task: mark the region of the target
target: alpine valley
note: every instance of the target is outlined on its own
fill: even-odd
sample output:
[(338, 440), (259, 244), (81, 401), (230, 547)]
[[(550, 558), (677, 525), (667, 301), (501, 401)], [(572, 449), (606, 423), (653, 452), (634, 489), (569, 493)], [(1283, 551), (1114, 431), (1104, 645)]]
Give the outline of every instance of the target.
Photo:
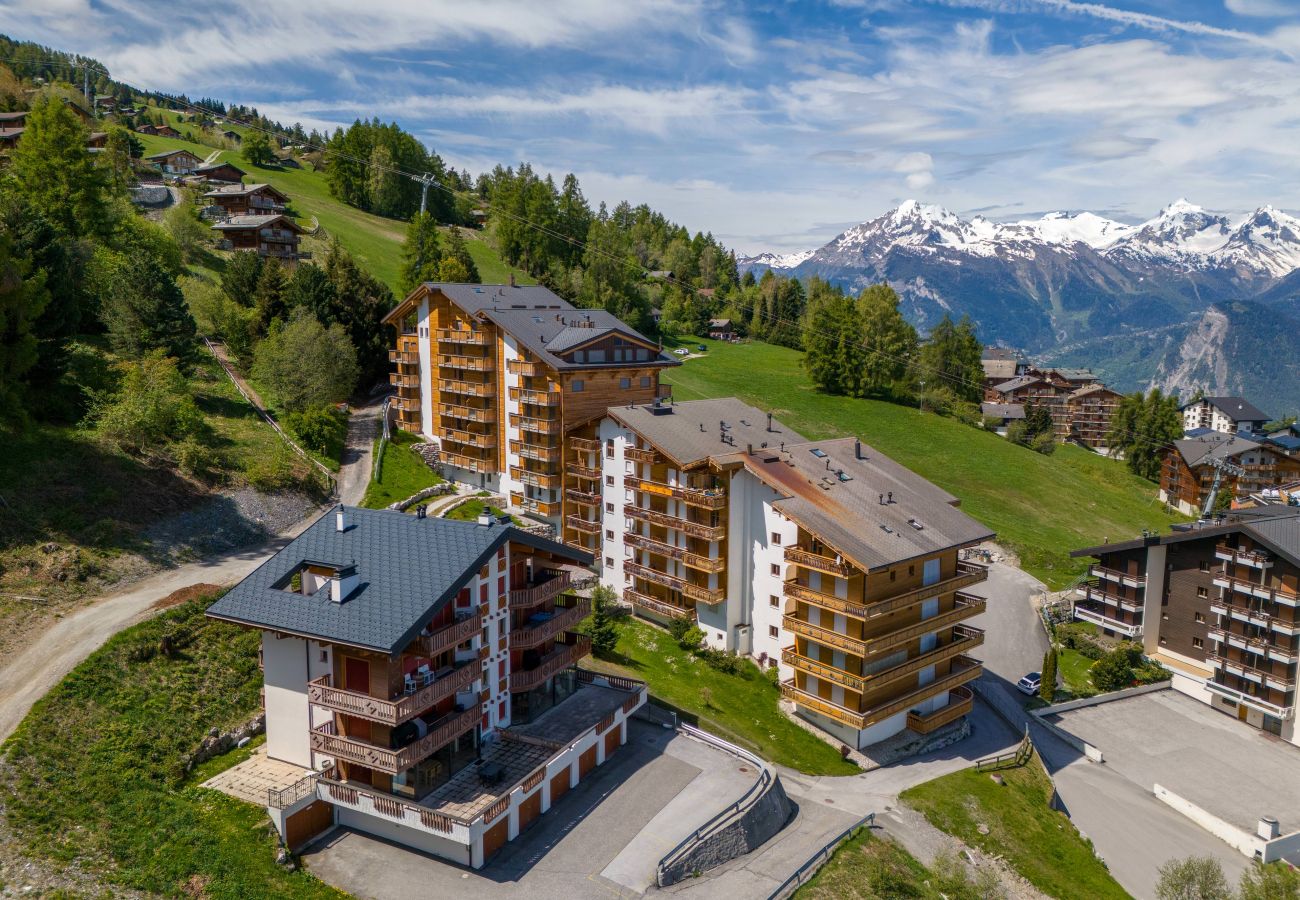
[(885, 280), (899, 293), (905, 314), (923, 331), (946, 314), (973, 318), (985, 342), (1018, 348), (1040, 363), (1091, 367), (1117, 388), (1129, 390), (1153, 386), (1188, 393), (1196, 389), (1253, 396), (1274, 416), (1300, 411), (1300, 358), (1290, 347), (1300, 328), (1300, 220), (1267, 205), (1245, 216), (1219, 215), (1180, 199), (1143, 224), (1126, 224), (1088, 212), (1048, 214), (1038, 219), (1010, 222), (961, 217), (941, 207), (910, 200), (879, 217), (850, 228), (817, 250), (779, 255), (769, 253), (737, 259), (741, 270), (822, 278), (854, 291)]

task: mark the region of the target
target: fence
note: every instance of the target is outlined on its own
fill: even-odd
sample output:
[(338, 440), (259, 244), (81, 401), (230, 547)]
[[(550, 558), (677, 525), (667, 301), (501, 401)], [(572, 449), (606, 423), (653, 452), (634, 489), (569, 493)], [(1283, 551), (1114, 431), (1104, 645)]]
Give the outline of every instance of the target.
[(268, 808), (281, 809), (289, 808), (306, 797), (315, 794), (319, 773), (313, 772), (306, 775), (291, 785), (281, 789), (267, 788), (267, 804)]
[(826, 863), (841, 844), (856, 835), (861, 829), (873, 827), (875, 814), (873, 811), (832, 839), (805, 862), (799, 868), (768, 896), (768, 900), (783, 900), (792, 894), (818, 871)]
[(1029, 758), (1033, 751), (1033, 746), (1029, 731), (1029, 727), (1026, 723), (1024, 737), (1015, 750), (977, 760), (974, 768), (978, 772), (1009, 766), (1019, 766), (1024, 764)]
[(285, 432), (274, 418), (253, 399), (244, 388), (231, 367), (216, 350), (209, 338), (202, 335), (202, 339), (208, 350), (241, 395), (295, 453), (317, 470), (324, 476), (330, 497), (337, 496), (337, 480), (331, 471), (324, 465), (312, 457)]
[(381, 412), (382, 431), (379, 443), (375, 450), (372, 471), (372, 481), (376, 483), (382, 483), (382, 468), (385, 448), (391, 439), (391, 432), (389, 418), (392, 397), (387, 397), (384, 402)]

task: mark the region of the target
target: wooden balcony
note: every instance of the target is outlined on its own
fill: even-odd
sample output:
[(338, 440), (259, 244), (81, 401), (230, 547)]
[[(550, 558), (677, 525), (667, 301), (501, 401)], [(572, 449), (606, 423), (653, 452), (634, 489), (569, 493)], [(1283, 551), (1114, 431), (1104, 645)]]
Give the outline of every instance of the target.
[(624, 456), (628, 459), (637, 462), (652, 464), (658, 460), (658, 456), (655, 450), (638, 448), (629, 446), (624, 448)]
[(1135, 613), (1143, 611), (1143, 603), (1140, 599), (1124, 597), (1108, 589), (1108, 585), (1098, 580), (1082, 582), (1076, 589), (1076, 593), (1082, 602), (1113, 607), (1117, 609), (1121, 608)]
[(952, 672), (929, 683), (864, 711), (850, 709), (798, 688), (792, 679), (782, 682), (782, 695), (796, 704), (816, 711), (859, 730), (884, 720), (934, 696), (965, 684), (979, 677), (982, 670), (979, 661), (959, 656), (954, 662)]
[(1215, 652), (1206, 652), (1206, 660), (1210, 667), (1221, 669), (1229, 673), (1280, 691), (1288, 691), (1295, 688), (1297, 679), (1293, 676), (1278, 675), (1266, 670)]
[(467, 689), (479, 676), (479, 664), (474, 660), (472, 664), (462, 664), (443, 676), (409, 694), (390, 699), (385, 699), (331, 686), (331, 675), (324, 675), (308, 683), (308, 697), (310, 703), (349, 715), (392, 726), (405, 722), (454, 694)]
[(438, 341), (443, 343), (486, 346), (491, 342), (491, 336), (487, 331), (481, 330), (457, 329), (437, 329), (435, 333)]
[(1133, 574), (1095, 564), (1089, 567), (1089, 575), (1094, 578), (1112, 582), (1134, 588), (1141, 588), (1145, 586), (1147, 576)]
[(390, 373), (389, 378), (389, 384), (400, 388), (415, 389), (420, 389), (420, 378), (416, 375), (410, 374)]
[(599, 506), (601, 502), (601, 497), (600, 493), (583, 491), (575, 488), (568, 488), (565, 492), (565, 497), (570, 501), (577, 504), (587, 506)]
[(487, 372), (495, 369), (493, 357), (486, 355), (475, 355), (447, 354), (439, 354), (439, 366), (450, 369)]
[(868, 617), (881, 615), (918, 604), (928, 599), (968, 587), (986, 580), (988, 575), (987, 567), (982, 565), (965, 561), (958, 561), (956, 568), (956, 574), (933, 584), (913, 589), (891, 597), (867, 603), (866, 610)]
[(478, 397), (492, 397), (495, 392), (495, 386), (489, 381), (470, 381), (454, 379), (440, 379), (438, 382), (439, 390), (444, 393)]
[(1216, 557), (1224, 561), (1240, 565), (1263, 569), (1272, 566), (1272, 557), (1268, 554), (1261, 551), (1249, 551), (1236, 548), (1224, 543), (1216, 545)]
[(557, 391), (544, 391), (534, 390), (517, 387), (508, 387), (508, 393), (509, 399), (516, 402), (549, 407), (560, 405), (561, 392)]
[(791, 546), (785, 548), (784, 555), (786, 562), (809, 569), (843, 578), (850, 578), (859, 571), (852, 564), (819, 554), (798, 546)]
[(721, 540), (725, 538), (726, 528), (721, 525), (714, 526), (695, 522), (664, 513), (635, 506), (625, 506), (624, 512), (627, 517), (682, 531), (688, 535), (706, 540)]
[(449, 403), (438, 403), (437, 410), (441, 415), (471, 422), (477, 422), (490, 425), (496, 421), (496, 410), (492, 408), (485, 408)]
[(568, 515), (565, 520), (566, 527), (571, 528), (582, 533), (598, 535), (601, 531), (601, 522), (598, 520), (588, 520), (576, 515)]
[(867, 638), (865, 642), (868, 654), (874, 655), (889, 649), (907, 644), (927, 634), (950, 627), (985, 612), (987, 603), (985, 599), (958, 591), (955, 597), (955, 606), (950, 610), (901, 628)]
[(623, 592), (624, 598), (630, 602), (636, 607), (667, 617), (688, 617), (692, 620), (696, 620), (696, 612), (693, 608), (681, 606), (664, 601), (647, 594), (626, 587)]
[(471, 709), (453, 712), (436, 721), (425, 736), (400, 749), (393, 749), (337, 734), (333, 721), (325, 723), (311, 730), (310, 735), (311, 750), (341, 760), (354, 763), (392, 775), (400, 773), (420, 762), (460, 735), (473, 730), (481, 717), (476, 703)]
[(1216, 572), (1213, 577), (1213, 584), (1229, 591), (1246, 594), (1264, 600), (1292, 607), (1300, 606), (1300, 598), (1295, 591), (1280, 585), (1272, 586), (1230, 576), (1223, 572)]
[(454, 623), (417, 638), (415, 650), (422, 655), (431, 658), (461, 644), (479, 634), (483, 624), (481, 611), (477, 611), (472, 614), (463, 617)]
[(867, 619), (867, 612), (865, 606), (811, 588), (795, 581), (784, 581), (783, 586), (783, 594), (786, 598), (805, 602), (820, 608), (843, 613), (862, 620)]
[(559, 502), (550, 502), (528, 497), (519, 492), (510, 492), (511, 504), (520, 509), (546, 517), (559, 516), (561, 511)]
[(685, 549), (633, 533), (625, 533), (624, 543), (651, 553), (680, 561), (685, 565), (698, 571), (709, 573), (720, 573), (726, 569), (726, 560), (722, 558), (706, 556), (689, 551)]
[(575, 635), (573, 643), (562, 644), (542, 658), (534, 668), (512, 672), (510, 676), (509, 689), (511, 693), (527, 692), (543, 684), (546, 680), (578, 662), (582, 658), (590, 654), (591, 642), (589, 638)]
[(867, 641), (810, 623), (792, 614), (785, 614), (782, 620), (782, 627), (787, 631), (810, 639), (824, 646), (832, 647), (857, 656), (867, 656)]
[(851, 690), (862, 693), (911, 675), (927, 667), (969, 652), (984, 642), (983, 630), (966, 626), (957, 626), (951, 640), (937, 646), (931, 650), (908, 659), (896, 666), (866, 675), (857, 675), (802, 655), (797, 652), (797, 646), (783, 649), (782, 660), (794, 668), (817, 677), (833, 681)]
[(546, 489), (558, 489), (562, 487), (562, 477), (559, 473), (538, 472), (518, 466), (510, 466), (511, 478), (520, 483)]
[(388, 357), (389, 361), (400, 365), (419, 365), (419, 353), (415, 352), (396, 350), (388, 350)]
[(1286, 664), (1295, 663), (1300, 656), (1290, 646), (1289, 642), (1286, 646), (1276, 644), (1269, 636), (1249, 636), (1235, 632), (1218, 624), (1209, 628), (1207, 634), (1211, 640), (1243, 650), (1248, 650), (1255, 653)]
[(513, 413), (510, 416), (510, 425), (523, 431), (549, 435), (562, 433), (562, 422), (558, 419), (541, 419)]
[(1076, 619), (1089, 622), (1102, 628), (1107, 629), (1131, 638), (1141, 636), (1143, 629), (1141, 622), (1126, 622), (1116, 616), (1113, 606), (1086, 600), (1075, 601), (1073, 611)]
[(682, 500), (689, 505), (707, 509), (722, 509), (726, 507), (727, 499), (725, 489), (707, 489), (678, 485), (673, 485), (640, 478), (632, 475), (624, 475), (624, 486), (629, 489), (643, 491), (660, 496), (671, 497)]
[(489, 472), (494, 470), (495, 466), (494, 460), (489, 454), (475, 455), (455, 452), (444, 449), (440, 451), (439, 462), (473, 472)]
[(569, 446), (576, 451), (587, 453), (592, 452), (600, 452), (602, 445), (599, 440), (574, 437), (568, 439)]
[(907, 719), (907, 728), (920, 734), (929, 734), (969, 713), (973, 705), (973, 692), (969, 687), (959, 686), (949, 691), (949, 700), (946, 705), (929, 713), (923, 714), (909, 712)]
[(540, 579), (509, 592), (508, 606), (512, 609), (530, 608), (551, 599), (571, 588), (572, 578), (568, 569), (544, 569)]
[(1288, 636), (1300, 633), (1300, 620), (1267, 613), (1254, 609), (1242, 602), (1235, 603), (1228, 599), (1216, 599), (1211, 600), (1210, 611), (1221, 616), (1226, 616), (1275, 631)]
[(509, 640), (511, 650), (532, 648), (574, 627), (591, 613), (591, 601), (587, 598), (578, 598), (572, 606), (562, 608), (557, 607), (553, 616), (547, 620), (531, 626), (511, 631)]
[(509, 445), (510, 451), (525, 459), (554, 463), (559, 462), (560, 449), (558, 445), (550, 446), (531, 444), (527, 444), (519, 440), (510, 440)]
[(830, 681), (861, 694), (864, 686), (862, 677), (799, 654), (796, 646), (782, 648), (781, 659), (785, 664), (822, 680)]
[(474, 447), (487, 448), (496, 447), (496, 436), (494, 432), (479, 432), (448, 427), (436, 428), (436, 434), (445, 441)]
[(576, 477), (591, 480), (600, 480), (603, 471), (598, 467), (593, 467), (572, 463), (568, 463), (565, 468), (568, 473)]
[(507, 371), (514, 374), (531, 377), (544, 374), (545, 368), (538, 362), (519, 359), (511, 359), (507, 361)]
[(688, 580), (672, 576), (649, 567), (629, 561), (624, 561), (624, 571), (679, 592), (685, 596), (705, 604), (716, 604), (725, 601), (725, 590), (721, 588), (711, 588), (696, 584)]

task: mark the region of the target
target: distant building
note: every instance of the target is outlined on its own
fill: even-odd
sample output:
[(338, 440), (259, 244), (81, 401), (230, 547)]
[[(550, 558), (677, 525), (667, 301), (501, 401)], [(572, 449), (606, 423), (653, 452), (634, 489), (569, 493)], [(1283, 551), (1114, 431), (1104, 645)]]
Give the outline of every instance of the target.
[(996, 424), (995, 433), (1005, 437), (1009, 426), (1012, 422), (1023, 420), (1025, 416), (1025, 410), (1023, 404), (1013, 403), (1000, 403), (984, 401), (981, 405), (981, 414), (985, 420), (993, 420)]
[(195, 169), (193, 174), (200, 177), (210, 184), (215, 185), (219, 184), (240, 185), (246, 173), (234, 165), (228, 162), (220, 162), (210, 165), (202, 165)]
[(290, 198), (268, 184), (251, 184), (245, 185), (236, 183), (217, 187), (207, 192), (203, 196), (206, 201), (223, 209), (227, 215), (235, 216), (246, 215), (277, 215), (285, 212)]
[(242, 144), (242, 135), (239, 133), (232, 130), (226, 130), (221, 132), (221, 136), (235, 144)]
[(154, 165), (166, 174), (181, 175), (191, 175), (203, 162), (194, 154), (187, 150), (168, 150), (146, 156), (145, 161)]
[(1268, 415), (1241, 397), (1225, 396), (1221, 397), (1204, 397), (1181, 406), (1185, 432), (1206, 428), (1218, 432), (1230, 433), (1241, 432), (1259, 432), (1270, 419)]
[(237, 215), (216, 223), (211, 227), (221, 234), (219, 249), (239, 251), (252, 249), (264, 258), (271, 258), (286, 262), (293, 262), (310, 256), (299, 251), (299, 243), (302, 230), (293, 220), (282, 214), (265, 215)]
[[(1017, 405), (1023, 407), (1034, 405), (1046, 408), (1050, 414), (1056, 439), (1062, 442), (1072, 442), (1099, 452), (1107, 451), (1111, 418), (1123, 396), (1101, 383), (1097, 375), (1086, 369), (1066, 369), (1017, 366), (1021, 374), (1009, 380), (985, 386), (984, 401), (998, 406)], [(994, 359), (986, 362), (986, 371), (1001, 371), (1009, 367), (1009, 360)]]
[(1015, 351), (1000, 347), (985, 347), (981, 362), (983, 367), (986, 387), (1008, 381), (1023, 373), (1025, 366), (1023, 362)]
[(1068, 414), (1069, 430), (1069, 439), (1081, 445), (1098, 450), (1108, 448), (1111, 420), (1124, 396), (1100, 383), (1090, 383), (1066, 395), (1065, 403)]
[(712, 339), (718, 340), (729, 341), (735, 337), (735, 334), (731, 319), (727, 318), (717, 318), (709, 320), (707, 328), (707, 336)]
[(1176, 441), (1164, 453), (1160, 478), (1159, 498), (1187, 515), (1198, 515), (1212, 488), (1217, 470), (1215, 463), (1227, 463), (1241, 470), (1244, 476), (1225, 469), (1220, 477), (1220, 496), (1228, 498), (1225, 502), (1243, 502), (1252, 494), (1283, 484), (1300, 475), (1300, 457), (1291, 456), (1280, 447), (1259, 439), (1238, 434), (1198, 429), (1189, 436)]

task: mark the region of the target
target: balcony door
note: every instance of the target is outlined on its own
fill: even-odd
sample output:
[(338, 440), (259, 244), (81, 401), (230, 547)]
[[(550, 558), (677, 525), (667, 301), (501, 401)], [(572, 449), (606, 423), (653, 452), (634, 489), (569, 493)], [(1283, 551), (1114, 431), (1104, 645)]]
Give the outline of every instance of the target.
[(365, 694), (370, 694), (370, 669), (368, 661), (351, 657), (344, 657), (344, 676), (345, 680), (344, 689)]

